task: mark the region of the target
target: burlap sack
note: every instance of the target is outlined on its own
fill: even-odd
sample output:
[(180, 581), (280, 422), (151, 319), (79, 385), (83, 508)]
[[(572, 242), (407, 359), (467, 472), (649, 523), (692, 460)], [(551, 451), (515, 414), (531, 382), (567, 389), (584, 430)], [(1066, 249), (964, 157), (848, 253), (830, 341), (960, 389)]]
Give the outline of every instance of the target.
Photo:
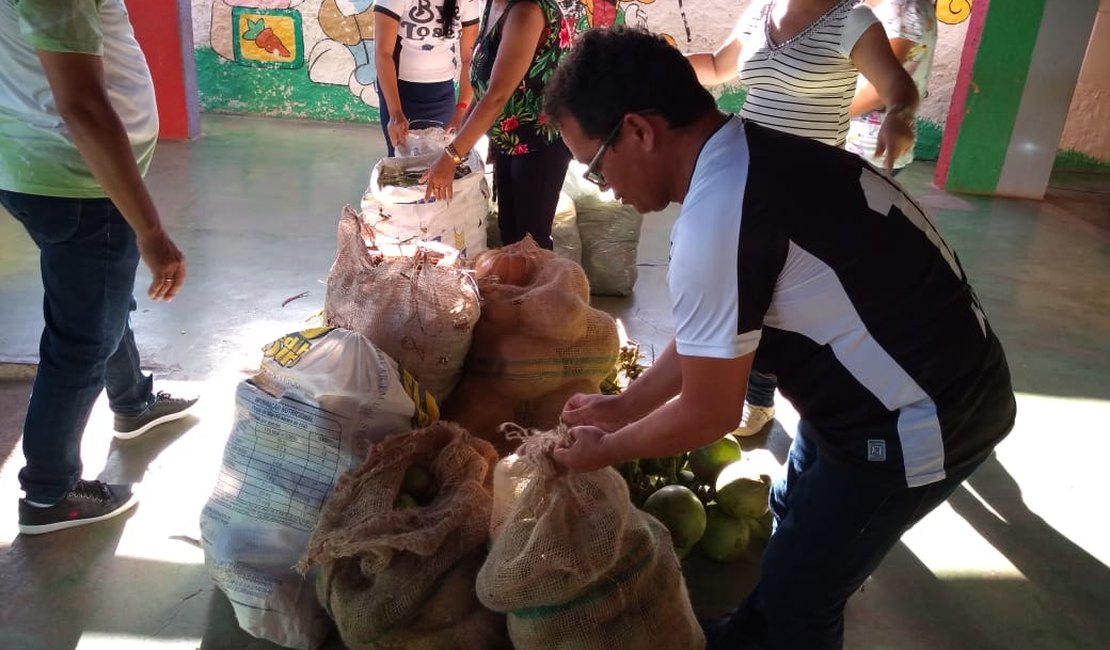
[(414, 256), (389, 257), (371, 252), (364, 241), (364, 227), (356, 213), (348, 206), (341, 215), (338, 230), (337, 254), (328, 277), (325, 310), (327, 324), (359, 332), (392, 357), (442, 404), (448, 397), (458, 381), (480, 312), (477, 292), (472, 281), (465, 271), (459, 268), (431, 263), (426, 251), (419, 249)]
[(490, 609), (508, 614), (509, 635), (516, 650), (587, 649), (603, 650), (657, 648), (680, 650), (703, 648), (706, 641), (692, 609), (668, 531), (660, 522), (631, 506), (625, 481), (611, 468), (585, 473), (563, 473), (555, 464), (551, 453), (567, 433), (562, 427), (548, 432), (530, 432), (514, 456), (503, 459), (495, 470), (490, 552), (477, 577), (477, 596)]
[[(317, 589), (320, 601), (336, 623), (345, 645), (352, 649), (446, 649), (495, 648), (505, 646), (504, 618), (484, 609), (478, 602), (472, 585), (484, 556), (492, 503), (492, 470), (498, 458), (492, 446), (450, 423), (442, 422), (375, 444), (361, 469), (344, 477), (324, 508), (299, 569), (319, 565)], [(395, 508), (407, 470), (415, 463), (427, 469), (433, 478), (437, 495), (425, 507)]]
[(463, 370), (463, 377), (453, 397), (444, 406), (444, 418), (458, 422), (473, 434), (492, 441), (503, 455), (512, 451), (516, 443), (505, 441), (496, 431), (497, 425), (510, 420), (526, 427), (554, 428), (565, 400), (575, 392), (594, 393), (612, 369), (619, 351), (619, 339), (613, 317), (589, 306), (589, 285), (580, 266), (536, 245), (530, 238), (502, 249), (530, 257), (534, 272), (523, 285), (506, 284), (493, 277), (477, 279), (483, 301), (481, 314)]

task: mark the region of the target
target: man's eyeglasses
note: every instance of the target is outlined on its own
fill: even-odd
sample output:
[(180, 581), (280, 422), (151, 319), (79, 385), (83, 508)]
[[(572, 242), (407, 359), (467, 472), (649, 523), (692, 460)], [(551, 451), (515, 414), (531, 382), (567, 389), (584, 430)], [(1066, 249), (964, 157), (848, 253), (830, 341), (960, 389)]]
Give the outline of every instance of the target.
[(605, 139), (602, 144), (589, 163), (583, 175), (584, 179), (600, 187), (606, 184), (605, 178), (599, 168), (603, 157), (605, 153), (615, 140), (619, 133), (624, 121), (622, 116), (616, 125)]

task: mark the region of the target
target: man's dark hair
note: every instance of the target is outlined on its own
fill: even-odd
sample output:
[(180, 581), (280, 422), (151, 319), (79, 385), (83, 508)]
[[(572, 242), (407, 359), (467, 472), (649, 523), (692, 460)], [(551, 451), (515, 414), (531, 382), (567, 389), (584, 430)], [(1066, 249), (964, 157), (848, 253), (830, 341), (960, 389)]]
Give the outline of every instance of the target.
[(604, 138), (625, 114), (632, 112), (653, 112), (662, 115), (670, 126), (677, 128), (689, 125), (717, 107), (713, 97), (698, 81), (695, 72), (683, 55), (663, 38), (640, 28), (594, 28), (584, 33), (547, 85), (544, 98), (544, 110), (555, 122), (568, 115), (573, 116), (590, 138)]

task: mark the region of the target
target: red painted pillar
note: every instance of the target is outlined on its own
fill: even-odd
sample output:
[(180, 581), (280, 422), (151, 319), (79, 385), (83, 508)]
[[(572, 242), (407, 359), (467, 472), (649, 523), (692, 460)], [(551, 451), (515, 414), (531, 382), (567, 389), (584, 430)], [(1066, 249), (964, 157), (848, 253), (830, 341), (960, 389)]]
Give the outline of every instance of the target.
[(187, 0), (136, 0), (128, 3), (128, 9), (137, 39), (147, 59), (155, 86), (160, 124), (159, 138), (171, 140), (185, 140), (200, 136), (199, 108), (192, 28), (191, 3)]

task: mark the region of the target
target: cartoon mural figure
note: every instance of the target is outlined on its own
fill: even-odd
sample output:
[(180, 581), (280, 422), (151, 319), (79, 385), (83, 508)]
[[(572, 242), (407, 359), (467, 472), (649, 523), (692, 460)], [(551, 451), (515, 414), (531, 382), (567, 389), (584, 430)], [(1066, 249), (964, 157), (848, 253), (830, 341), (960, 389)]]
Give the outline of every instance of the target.
[[(580, 33), (592, 27), (626, 26), (649, 29), (647, 14), (645, 10), (645, 5), (653, 4), (656, 0), (640, 0), (636, 2), (630, 2), (626, 0), (580, 0), (580, 5), (582, 9), (574, 12), (567, 11), (566, 2), (561, 3), (564, 7), (564, 15), (578, 15), (577, 30)], [(675, 40), (671, 35), (664, 33), (662, 35), (670, 44), (675, 45)], [(682, 17), (685, 23), (685, 12)]]
[(211, 42), (213, 49), (224, 58), (245, 66), (280, 68), (299, 68), (304, 66), (304, 38), (301, 13), (292, 7), (301, 4), (302, 0), (214, 0), (212, 5)]
[(320, 83), (347, 85), (353, 94), (371, 107), (378, 107), (378, 98), (375, 86), (376, 76), (373, 36), (373, 0), (323, 0), (319, 8), (318, 21), (325, 37), (315, 45), (310, 55), (309, 74), (311, 80)]
[(972, 9), (972, 0), (940, 0), (936, 6), (936, 14), (938, 21), (945, 24), (954, 25), (958, 24), (964, 21), (971, 15)]
[(640, 2), (627, 2), (623, 0), (581, 0), (585, 9), (579, 23), (580, 32), (592, 27), (608, 27), (623, 25), (647, 28), (647, 18), (641, 5), (652, 3), (656, 0), (640, 0)]

